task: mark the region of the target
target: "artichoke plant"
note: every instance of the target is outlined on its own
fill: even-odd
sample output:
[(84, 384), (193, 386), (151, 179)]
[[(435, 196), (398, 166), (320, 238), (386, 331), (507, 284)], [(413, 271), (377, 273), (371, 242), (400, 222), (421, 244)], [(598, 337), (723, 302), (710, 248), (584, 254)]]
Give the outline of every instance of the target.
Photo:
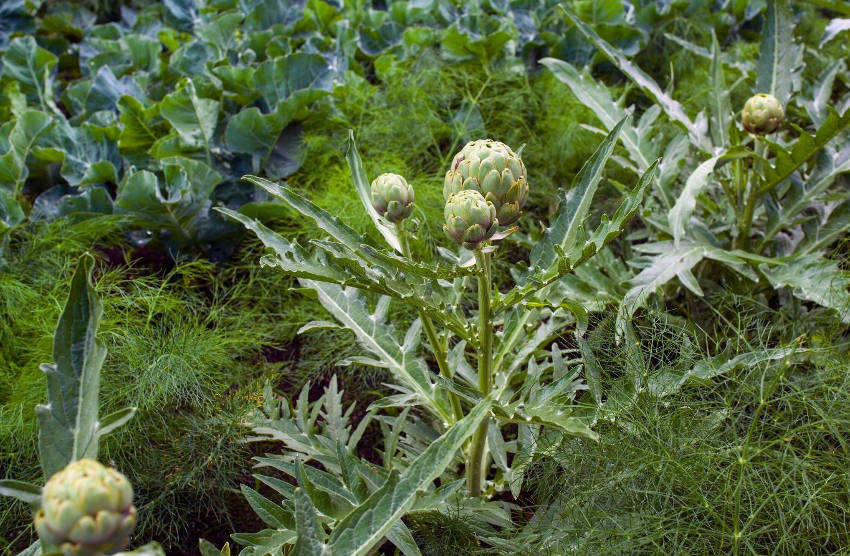
[(132, 503), (133, 494), (131, 484), (122, 474), (91, 459), (81, 459), (71, 463), (51, 477), (42, 490), (41, 508), (35, 516), (35, 526), (41, 540), (48, 545), (55, 546), (66, 556), (94, 556), (118, 552), (126, 546), (136, 523), (136, 511)]
[(448, 171), (445, 176), (443, 193), (445, 202), (454, 194), (464, 190), (474, 190), (480, 192), (483, 197), (494, 205), (501, 226), (509, 226), (517, 220), (528, 198), (529, 188), (525, 166), (520, 157), (508, 146), (503, 143), (489, 139), (471, 141), (456, 154)]
[(415, 197), (413, 189), (402, 176), (392, 173), (385, 173), (378, 176), (371, 184), (371, 203), (374, 209), (382, 216), (391, 222), (396, 223), (408, 218), (412, 211)]
[(451, 239), (471, 250), (477, 250), (481, 244), (492, 237), (498, 228), (499, 222), (496, 209), (493, 203), (487, 200), (475, 189), (461, 191), (450, 196), (444, 208), (444, 217), (445, 221), (444, 230)]
[(784, 109), (782, 105), (774, 95), (763, 93), (759, 93), (749, 98), (746, 102), (741, 115), (742, 126), (749, 132), (756, 135), (763, 135), (771, 133), (777, 129), (784, 117)]

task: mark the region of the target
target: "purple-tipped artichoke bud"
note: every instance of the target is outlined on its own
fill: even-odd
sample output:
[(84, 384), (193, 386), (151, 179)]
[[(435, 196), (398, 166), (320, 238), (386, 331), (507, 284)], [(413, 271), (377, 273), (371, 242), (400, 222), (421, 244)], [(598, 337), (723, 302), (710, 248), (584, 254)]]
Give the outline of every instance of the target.
[(472, 189), (461, 191), (452, 195), (445, 204), (444, 217), (445, 221), (444, 230), (449, 237), (458, 243), (471, 250), (477, 249), (495, 234), (499, 225), (494, 204), (483, 197), (478, 191)]
[(71, 463), (51, 477), (42, 490), (41, 507), (35, 517), (35, 526), (40, 538), (45, 544), (57, 547), (64, 556), (96, 556), (118, 552), (126, 546), (136, 523), (136, 511), (132, 503), (133, 493), (131, 484), (122, 474), (93, 460), (83, 459)]
[(412, 212), (415, 197), (413, 188), (406, 181), (404, 177), (391, 173), (386, 173), (378, 176), (371, 184), (371, 202), (373, 207), (381, 216), (394, 223), (401, 221), (410, 216)]
[(497, 218), (502, 226), (509, 226), (518, 219), (529, 195), (529, 187), (525, 165), (509, 146), (497, 141), (487, 139), (469, 142), (455, 156), (444, 180), (443, 196), (446, 201), (454, 194), (464, 190), (474, 190), (480, 192), (486, 200), (492, 202), (497, 212)]
[(756, 135), (765, 135), (773, 132), (778, 128), (784, 117), (784, 108), (777, 98), (770, 94), (760, 93), (749, 98), (746, 102), (741, 115), (742, 126), (749, 132)]

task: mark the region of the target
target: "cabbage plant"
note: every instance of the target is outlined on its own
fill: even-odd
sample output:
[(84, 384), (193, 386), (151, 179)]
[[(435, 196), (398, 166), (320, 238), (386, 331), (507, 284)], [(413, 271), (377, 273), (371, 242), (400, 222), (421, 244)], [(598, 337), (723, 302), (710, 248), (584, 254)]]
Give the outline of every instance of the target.
[[(593, 257), (622, 232), (637, 211), (659, 163), (651, 163), (611, 217), (604, 214), (595, 228), (585, 224), (605, 166), (625, 124), (625, 118), (611, 131), (560, 198), (560, 206), (525, 263), (512, 264), (514, 283), (510, 289), (497, 288), (492, 278), (492, 256), (515, 228), (503, 225), (517, 220), (533, 183), (519, 155), (504, 144), (488, 140), (471, 142), (455, 156), (445, 175), (445, 233), (460, 247), (458, 252), (440, 249), (440, 261), (416, 261), (411, 255), (405, 219), (416, 188), (400, 176), (382, 174), (370, 185), (351, 133), (347, 156), (353, 180), (366, 212), (383, 239), (377, 246), (288, 186), (250, 175), (245, 178), (300, 213), (328, 236), (303, 245), (282, 236), (248, 216), (223, 207), (218, 209), (254, 232), (269, 250), (260, 263), (298, 278), (301, 287), (315, 295), (337, 322), (315, 321), (301, 328), (340, 327), (352, 331), (365, 353), (342, 362), (383, 368), (390, 374), (392, 394), (372, 403), (355, 427), (350, 421), (354, 406), (345, 407), (335, 379), (319, 400), (309, 401), (309, 386), (291, 403), (275, 399), (267, 387), (263, 411), (255, 423), (256, 439), (282, 441), (284, 452), (257, 458), (258, 467), (278, 470), (292, 477), (297, 486), (262, 472), (254, 476), (282, 496), (280, 504), (245, 486), (242, 491), (268, 528), (256, 533), (235, 534), (233, 539), (246, 546), (242, 554), (280, 553), (284, 546), (295, 554), (367, 554), (387, 539), (406, 555), (420, 554), (403, 516), (418, 512), (438, 512), (466, 520), (481, 537), (510, 522), (511, 504), (493, 498), (506, 490), (519, 495), (525, 466), (542, 446), (572, 435), (596, 440), (594, 428), (603, 401), (598, 372), (593, 356), (583, 358), (556, 340), (571, 329), (582, 346), (588, 310), (579, 303), (549, 295), (551, 288)], [(405, 330), (387, 318), (390, 303), (405, 303), (419, 315)], [(368, 426), (377, 427), (384, 441), (364, 447), (362, 438)], [(379, 454), (375, 459), (357, 457), (364, 449)], [(426, 352), (437, 363), (433, 368), (425, 361)]]

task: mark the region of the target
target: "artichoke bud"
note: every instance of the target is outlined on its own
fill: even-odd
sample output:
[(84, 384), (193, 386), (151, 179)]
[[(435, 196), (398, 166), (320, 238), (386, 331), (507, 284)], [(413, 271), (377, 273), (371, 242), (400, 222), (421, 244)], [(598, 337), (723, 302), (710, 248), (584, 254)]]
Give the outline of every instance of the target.
[(445, 206), (444, 213), (445, 224), (443, 229), (449, 237), (466, 248), (472, 250), (480, 248), (484, 242), (490, 239), (498, 229), (499, 223), (495, 206), (479, 192), (473, 189), (459, 191), (449, 198)]
[(51, 477), (42, 490), (41, 508), (35, 515), (35, 526), (40, 538), (45, 544), (57, 547), (64, 556), (96, 556), (118, 552), (125, 547), (136, 524), (136, 511), (132, 503), (133, 493), (131, 484), (122, 474), (93, 460), (83, 459), (71, 463)]
[(378, 176), (371, 184), (371, 203), (373, 207), (381, 216), (394, 223), (404, 220), (412, 213), (415, 196), (413, 189), (402, 176), (391, 173), (386, 173)]
[(497, 212), (497, 217), (501, 225), (508, 226), (517, 220), (528, 198), (529, 190), (526, 169), (522, 161), (509, 146), (497, 141), (488, 139), (469, 142), (463, 149), (456, 154), (445, 177), (443, 190), (444, 200), (448, 201), (452, 195), (464, 190), (474, 190), (480, 192), (485, 199), (493, 204)]
[(770, 94), (760, 93), (749, 98), (746, 102), (741, 115), (742, 126), (749, 132), (756, 135), (763, 135), (771, 133), (778, 128), (784, 117), (784, 108), (777, 98)]

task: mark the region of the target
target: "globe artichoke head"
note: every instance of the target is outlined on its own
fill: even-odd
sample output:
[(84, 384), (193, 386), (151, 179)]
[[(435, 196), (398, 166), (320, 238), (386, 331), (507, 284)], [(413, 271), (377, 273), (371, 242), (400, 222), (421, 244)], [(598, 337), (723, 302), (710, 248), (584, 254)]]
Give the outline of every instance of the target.
[(491, 238), (497, 230), (499, 225), (494, 204), (486, 199), (476, 190), (469, 189), (460, 191), (451, 196), (445, 205), (444, 214), (445, 223), (444, 230), (450, 238), (470, 250), (474, 250), (482, 246), (482, 243)]
[(741, 115), (742, 125), (747, 131), (756, 135), (763, 135), (771, 133), (778, 128), (784, 117), (784, 108), (777, 98), (770, 94), (760, 93), (749, 98), (746, 102)]
[(393, 223), (398, 222), (410, 216), (415, 198), (413, 189), (402, 176), (391, 173), (386, 173), (378, 176), (371, 184), (371, 202), (374, 209), (382, 216)]
[(35, 515), (35, 526), (40, 538), (44, 543), (57, 547), (64, 556), (93, 556), (118, 552), (126, 546), (136, 523), (136, 511), (132, 503), (132, 486), (122, 474), (93, 460), (83, 459), (71, 463), (49, 479), (42, 491), (41, 509)]
[(446, 202), (454, 194), (464, 190), (476, 190), (496, 207), (498, 221), (501, 225), (508, 226), (518, 219), (529, 195), (529, 188), (525, 166), (520, 157), (508, 146), (501, 142), (485, 139), (470, 142), (455, 155), (450, 168), (445, 177), (443, 193)]

